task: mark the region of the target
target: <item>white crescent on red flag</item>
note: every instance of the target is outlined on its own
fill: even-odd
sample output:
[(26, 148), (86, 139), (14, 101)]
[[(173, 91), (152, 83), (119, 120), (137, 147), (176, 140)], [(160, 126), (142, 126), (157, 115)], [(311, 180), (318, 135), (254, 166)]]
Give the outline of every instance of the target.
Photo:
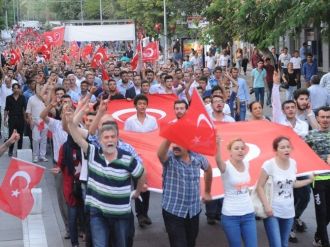
[(200, 97), (197, 91), (198, 90), (194, 90), (192, 96), (190, 107), (182, 118), (176, 121), (166, 122), (168, 123), (163, 122), (160, 126), (160, 136), (161, 136), (189, 150), (200, 153), (208, 155), (214, 155), (216, 151), (216, 134), (213, 122), (210, 118)]
[(100, 47), (96, 52), (93, 57), (91, 64), (92, 69), (93, 68), (96, 68), (102, 65), (103, 62), (108, 60), (106, 49), (107, 48)]
[(0, 188), (0, 209), (21, 219), (25, 219), (31, 211), (34, 203), (33, 197), (31, 193), (31, 189), (37, 185), (42, 179), (45, 168), (16, 158), (12, 158), (11, 160), (4, 179)]
[(142, 58), (143, 62), (153, 62), (159, 59), (159, 53), (158, 42), (154, 41), (155, 42), (150, 42), (147, 46), (143, 48), (142, 54)]
[[(330, 168), (314, 152), (291, 128), (266, 121), (252, 121), (250, 122), (243, 122), (215, 124), (215, 127), (223, 140), (222, 149), (223, 158), (226, 160), (229, 156), (226, 146), (232, 140), (239, 137), (243, 139), (246, 143), (248, 148), (246, 158), (250, 162), (251, 186), (255, 184), (259, 176), (262, 164), (266, 160), (274, 157), (274, 152), (272, 149), (272, 140), (281, 135), (289, 137), (294, 147), (291, 157), (297, 161), (298, 174), (303, 174), (314, 171), (324, 171)], [(162, 166), (157, 157), (157, 151), (163, 139), (159, 135), (159, 130), (147, 133), (139, 133), (127, 132), (122, 129), (124, 121), (133, 114), (135, 114), (135, 109), (132, 101), (118, 100), (114, 100), (109, 103), (108, 111), (118, 122), (120, 130), (120, 138), (133, 145), (143, 160), (144, 165), (147, 171), (147, 179), (150, 190), (161, 192), (162, 188)], [(168, 96), (156, 95), (150, 95), (149, 100), (150, 114), (165, 122), (175, 119), (173, 108), (173, 103), (175, 98), (165, 100), (157, 97), (167, 97)], [(206, 156), (212, 166), (213, 170), (212, 196), (219, 197), (223, 195), (223, 187), (220, 172), (216, 165), (214, 156)], [(201, 182), (202, 187), (205, 183)]]

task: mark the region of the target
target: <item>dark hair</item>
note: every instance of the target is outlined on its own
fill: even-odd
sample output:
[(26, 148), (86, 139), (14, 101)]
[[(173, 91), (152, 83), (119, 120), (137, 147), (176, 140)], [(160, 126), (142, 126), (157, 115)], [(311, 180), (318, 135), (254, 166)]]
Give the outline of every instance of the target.
[(222, 72), (222, 68), (220, 66), (216, 66), (218, 67), (215, 67), (213, 72), (214, 74), (217, 70), (218, 71)]
[(292, 104), (296, 105), (296, 102), (293, 100), (287, 100), (283, 102), (282, 105), (282, 110), (284, 110), (285, 105), (289, 104), (293, 103)]
[(64, 88), (62, 87), (58, 87), (55, 89), (55, 93), (59, 91), (64, 91), (64, 94), (66, 92)]
[(14, 83), (13, 85), (12, 83), (12, 88), (13, 90), (15, 86), (16, 87), (17, 86), (19, 90), (21, 87), (18, 83)]
[(203, 76), (200, 78), (200, 81), (203, 81), (207, 83), (208, 81), (207, 77)]
[(185, 109), (189, 109), (187, 108), (189, 107), (187, 102), (184, 100), (176, 100), (174, 103), (174, 108), (176, 104), (184, 104), (185, 105)]
[(312, 53), (308, 53), (307, 52), (306, 57), (311, 56), (309, 57), (313, 57)]
[(85, 84), (89, 85), (89, 83), (85, 80), (83, 81), (82, 81), (80, 85)]
[(290, 139), (288, 137), (284, 136), (280, 136), (276, 138), (275, 138), (272, 143), (273, 150), (276, 151), (277, 151), (279, 144), (282, 140), (286, 140), (291, 143)]
[(67, 94), (64, 95), (60, 98), (62, 99), (67, 98), (71, 99), (71, 96)]
[(165, 83), (167, 79), (168, 80), (170, 80), (168, 79), (173, 80), (173, 77), (170, 75), (166, 75), (164, 79)]
[(309, 91), (307, 89), (301, 88), (299, 89), (298, 89), (295, 91), (294, 92), (293, 96), (296, 101), (298, 99), (300, 95), (307, 95), (309, 98), (310, 94)]
[(146, 84), (150, 85), (150, 82), (146, 80), (142, 80), (141, 83), (141, 87), (142, 85), (142, 84)]
[(85, 115), (90, 116), (96, 116), (96, 111), (92, 111), (94, 112), (89, 112)]
[(150, 69), (148, 69), (145, 71), (145, 75), (148, 75), (146, 74), (150, 73), (154, 74), (154, 71)]
[(219, 98), (223, 100), (225, 99), (219, 95), (214, 95), (211, 97), (211, 101), (213, 104), (213, 99), (215, 98)]
[(320, 83), (320, 77), (317, 75), (313, 75), (310, 80), (311, 84), (315, 84), (316, 85)]
[(259, 59), (257, 63), (261, 62), (264, 63), (264, 60), (263, 59)]
[(175, 71), (175, 73), (179, 71), (180, 72), (182, 72), (182, 69), (178, 68), (176, 68)]
[(120, 73), (120, 77), (121, 77), (125, 74), (128, 74), (128, 72), (124, 70), (125, 71), (121, 71)]
[(267, 57), (266, 56), (265, 61), (270, 61), (270, 59), (271, 58)]
[(222, 88), (218, 85), (216, 85), (212, 88), (211, 92), (212, 96), (214, 92), (219, 90), (223, 93), (224, 93)]
[(330, 111), (330, 107), (328, 106), (323, 106), (319, 108), (316, 110), (316, 116), (319, 116), (319, 112), (322, 111), (326, 111), (324, 112)]
[(148, 99), (145, 95), (141, 94), (139, 94), (135, 96), (134, 101), (134, 105), (136, 106), (138, 102), (138, 101), (143, 100), (141, 101), (146, 101), (148, 105)]
[(253, 105), (257, 103), (259, 103), (263, 109), (263, 107), (262, 104), (258, 101), (252, 101), (249, 105), (248, 107), (250, 112), (252, 112)]

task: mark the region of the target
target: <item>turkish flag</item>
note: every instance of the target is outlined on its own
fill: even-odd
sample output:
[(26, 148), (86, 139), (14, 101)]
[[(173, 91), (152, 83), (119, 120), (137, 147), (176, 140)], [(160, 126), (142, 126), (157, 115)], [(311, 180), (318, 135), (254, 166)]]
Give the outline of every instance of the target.
[(70, 55), (76, 60), (78, 59), (79, 55), (79, 51), (80, 49), (76, 41), (74, 41), (71, 43), (70, 50)]
[(192, 96), (191, 104), (185, 115), (181, 119), (169, 122), (170, 123), (162, 123), (160, 127), (160, 136), (161, 136), (189, 150), (199, 153), (209, 155), (214, 155), (216, 152), (216, 134), (213, 122), (210, 118), (205, 109), (205, 107), (196, 89), (194, 89)]
[(37, 185), (41, 180), (43, 176), (45, 168), (26, 161), (20, 160), (12, 157), (4, 179), (0, 188), (0, 208), (6, 212), (17, 217), (21, 219), (25, 219), (31, 211), (34, 203), (33, 197), (31, 193), (31, 189)]
[(46, 44), (42, 45), (42, 46), (38, 48), (38, 52), (41, 52), (47, 61), (48, 60), (49, 60), (51, 55), (50, 46)]
[(137, 52), (133, 57), (131, 61), (130, 62), (131, 67), (133, 71), (136, 70), (138, 63), (139, 57)]
[(144, 48), (143, 49), (142, 54), (143, 62), (153, 62), (157, 60), (158, 60), (159, 56), (158, 42), (154, 41), (156, 42), (151, 42)]
[(64, 36), (65, 28), (63, 27), (56, 27), (58, 28), (54, 28), (50, 31), (43, 33), (43, 36), (45, 40), (45, 43), (51, 46), (60, 46), (62, 45), (64, 40)]
[[(229, 154), (226, 147), (229, 142), (238, 137), (243, 139), (247, 145), (247, 151), (246, 160), (250, 161), (251, 186), (255, 185), (259, 176), (262, 164), (266, 160), (274, 157), (274, 152), (272, 149), (272, 141), (280, 135), (289, 137), (294, 148), (291, 157), (297, 161), (298, 174), (303, 174), (314, 171), (324, 171), (330, 168), (314, 152), (291, 128), (266, 121), (253, 121), (249, 122), (225, 123), (218, 123), (214, 125), (223, 140), (222, 145), (222, 156), (224, 160), (229, 159)], [(141, 133), (127, 132), (122, 130), (124, 121), (133, 114), (135, 114), (135, 108), (132, 101), (119, 100), (109, 102), (108, 111), (116, 120), (120, 129), (120, 138), (132, 145), (143, 159), (143, 163), (147, 171), (147, 178), (149, 189), (158, 192), (162, 192), (162, 174), (163, 170), (157, 156), (157, 151), (163, 139), (159, 136), (159, 132), (155, 131), (147, 133)], [(173, 103), (176, 97), (171, 95), (148, 95), (149, 102), (148, 106), (149, 110), (148, 114), (151, 114), (163, 122), (168, 122), (175, 119), (173, 108)], [(223, 196), (223, 186), (220, 172), (216, 165), (214, 156), (206, 156), (210, 163), (213, 170), (212, 196), (216, 198)], [(208, 125), (205, 120), (200, 120), (200, 127)], [(189, 129), (181, 130), (188, 136), (190, 136)], [(202, 191), (204, 186), (203, 177), (201, 181)], [(160, 123), (162, 129), (164, 123)], [(192, 104), (197, 101), (193, 100)], [(186, 114), (192, 114), (187, 112)]]
[(38, 131), (42, 132), (41, 131), (45, 128), (45, 123), (46, 122), (42, 121), (38, 124), (38, 127), (37, 125)]
[(102, 67), (102, 80), (109, 81), (110, 80), (110, 76), (109, 75), (104, 67)]
[(82, 50), (81, 56), (84, 60), (85, 59), (90, 55), (92, 54), (93, 50), (92, 44), (87, 44)]
[(18, 50), (12, 49), (10, 51), (10, 58), (11, 56), (9, 63), (12, 65), (18, 64), (16, 63), (19, 62), (20, 58), (20, 52)]
[(92, 58), (91, 66), (92, 68), (96, 68), (100, 66), (103, 62), (108, 60), (107, 55), (106, 48), (104, 48), (100, 47), (94, 55), (93, 60)]
[(63, 61), (67, 64), (71, 64), (71, 62), (69, 56), (65, 53), (62, 57), (62, 61)]

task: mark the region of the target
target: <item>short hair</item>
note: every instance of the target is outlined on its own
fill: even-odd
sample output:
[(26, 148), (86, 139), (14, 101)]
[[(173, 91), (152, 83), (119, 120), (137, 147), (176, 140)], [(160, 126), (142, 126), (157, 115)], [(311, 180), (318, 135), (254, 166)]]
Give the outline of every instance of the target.
[(307, 52), (306, 57), (311, 56), (309, 57), (313, 57), (313, 54), (312, 53), (308, 53)]
[(120, 77), (121, 77), (125, 74), (128, 74), (128, 72), (124, 70), (125, 71), (121, 71), (120, 73)]
[(67, 98), (71, 99), (71, 96), (67, 94), (64, 95), (60, 98), (62, 99)]
[(218, 71), (222, 72), (222, 68), (220, 66), (216, 66), (218, 67), (215, 67), (213, 72), (214, 74), (217, 70)]
[(85, 115), (90, 116), (96, 116), (96, 111), (92, 111), (94, 112), (89, 112)]
[(21, 87), (18, 83), (14, 83), (13, 85), (12, 83), (12, 89), (14, 89), (14, 87), (18, 87), (19, 90)]
[(141, 85), (142, 87), (142, 84), (146, 84), (150, 85), (150, 82), (146, 80), (142, 80)]
[(178, 68), (176, 68), (175, 70), (175, 74), (177, 72), (182, 72), (182, 69)]
[(320, 77), (317, 75), (313, 75), (311, 78), (310, 82), (312, 83), (310, 84), (316, 84), (316, 85), (320, 83)]
[(89, 83), (85, 80), (83, 81), (82, 81), (80, 85), (85, 84), (89, 85)]
[(147, 73), (152, 73), (154, 76), (155, 72), (153, 70), (149, 69), (148, 68), (145, 72), (145, 75), (149, 74)]
[(319, 112), (322, 111), (326, 111), (324, 112), (330, 111), (330, 107), (328, 106), (323, 106), (319, 108), (316, 110), (316, 116), (319, 116)]
[(224, 93), (222, 87), (218, 86), (220, 85), (216, 85), (212, 88), (211, 92), (212, 96), (214, 92), (219, 90), (223, 93)]
[(271, 58), (267, 57), (266, 56), (265, 61), (270, 61), (270, 59)]
[(55, 89), (55, 93), (59, 91), (64, 91), (64, 94), (66, 92), (64, 88), (62, 87), (58, 87)]
[(148, 99), (145, 95), (141, 94), (139, 94), (135, 96), (134, 101), (134, 105), (136, 106), (138, 102), (138, 101), (143, 100), (141, 101), (146, 101), (148, 105)]
[(264, 60), (263, 59), (259, 59), (257, 63), (261, 62), (264, 63)]
[(174, 101), (174, 108), (176, 104), (184, 104), (185, 105), (185, 109), (189, 109), (187, 108), (189, 107), (187, 102), (184, 100), (178, 100)]
[(283, 102), (282, 105), (282, 110), (284, 110), (285, 105), (289, 104), (293, 103), (292, 104), (296, 105), (296, 102), (293, 100), (287, 100)]
[(300, 96), (301, 95), (307, 95), (309, 98), (310, 94), (308, 90), (304, 88), (301, 88), (299, 89), (295, 91), (294, 90), (293, 96), (296, 101)]
[(200, 78), (200, 81), (203, 81), (207, 83), (208, 81), (207, 77), (203, 76)]
[(223, 100), (225, 99), (219, 95), (214, 95), (211, 97), (211, 101), (213, 104), (213, 99), (215, 98), (219, 98)]
[(116, 121), (112, 120), (109, 120), (104, 122), (103, 121), (102, 126), (109, 125), (113, 125), (116, 129), (118, 133), (119, 130), (118, 125)]
[(173, 77), (170, 75), (166, 75), (164, 79), (165, 83), (166, 81), (167, 80), (173, 80)]
[(276, 138), (275, 138), (272, 143), (272, 147), (274, 151), (277, 151), (279, 144), (282, 140), (287, 140), (291, 145), (291, 142), (289, 138), (285, 136), (280, 136)]
[(99, 129), (98, 136), (98, 137), (102, 137), (100, 136), (106, 131), (111, 131), (115, 132), (116, 136), (118, 136), (118, 129), (112, 124), (107, 124), (105, 125), (101, 125), (103, 126)]
[(248, 108), (249, 106), (249, 111), (252, 112), (253, 105), (257, 103), (261, 105), (261, 108), (263, 108), (262, 104), (258, 101), (253, 101), (249, 104)]

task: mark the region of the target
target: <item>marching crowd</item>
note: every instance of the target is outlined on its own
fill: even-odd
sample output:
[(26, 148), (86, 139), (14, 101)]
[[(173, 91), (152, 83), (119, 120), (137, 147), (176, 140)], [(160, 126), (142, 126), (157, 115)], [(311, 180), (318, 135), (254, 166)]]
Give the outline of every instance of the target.
[[(58, 202), (67, 232), (64, 237), (71, 240), (72, 246), (79, 246), (79, 235), (83, 235), (87, 246), (102, 247), (109, 246), (120, 247), (133, 246), (134, 234), (134, 217), (131, 207), (131, 199), (135, 199), (135, 212), (140, 227), (152, 226), (152, 220), (148, 215), (150, 193), (147, 189), (146, 173), (142, 159), (132, 146), (119, 138), (118, 124), (107, 112), (108, 100), (129, 99), (137, 112), (125, 121), (124, 131), (149, 132), (158, 128), (157, 119), (146, 113), (149, 94), (175, 94), (179, 99), (172, 104), (178, 121), (188, 109), (193, 90), (197, 89), (213, 122), (258, 121), (270, 121), (290, 127), (326, 162), (330, 165), (330, 72), (319, 78), (317, 71), (317, 62), (304, 43), (301, 49), (290, 55), (287, 48), (283, 48), (279, 56), (274, 48), (262, 56), (256, 48), (250, 56), (246, 48), (238, 49), (232, 57), (225, 48), (220, 55), (214, 46), (209, 50), (205, 65), (201, 64), (196, 50), (183, 59), (178, 54), (161, 65), (156, 63), (143, 66), (139, 72), (133, 71), (130, 63), (112, 60), (105, 63), (103, 68), (92, 68), (90, 61), (73, 61), (70, 65), (58, 59), (65, 48), (55, 48), (49, 60), (45, 60), (42, 55), (27, 51), (23, 52), (21, 62), (11, 66), (2, 56), (0, 100), (2, 137), (7, 141), (0, 148), (0, 154), (8, 148), (8, 155), (13, 156), (13, 144), (18, 140), (18, 149), (22, 148), (23, 135), (28, 135), (33, 153), (33, 162), (41, 164), (46, 161), (47, 139), (51, 140), (52, 154)], [(246, 145), (244, 139), (233, 139), (228, 146), (229, 159), (224, 161), (221, 155), (221, 135), (218, 135), (216, 160), (224, 187), (224, 198), (213, 200), (210, 194), (212, 183), (212, 169), (205, 156), (190, 151), (166, 139), (161, 143), (157, 153), (163, 168), (162, 214), (171, 247), (193, 247), (197, 238), (201, 211), (200, 198), (200, 169), (204, 170), (204, 191), (203, 196), (208, 224), (213, 225), (220, 221), (230, 246), (258, 247), (255, 210), (249, 192), (250, 180), (249, 163), (245, 161)], [(330, 246), (326, 227), (330, 220), (330, 173), (296, 177), (298, 163), (289, 156), (293, 148), (291, 140), (279, 133), (279, 137), (273, 140), (274, 157), (263, 164), (256, 190), (267, 216), (263, 220), (270, 247), (286, 247), (289, 241), (299, 242), (294, 233), (306, 231), (306, 225), (300, 218), (309, 203), (312, 189), (314, 197), (317, 228), (313, 242), (313, 246)], [(247, 73), (247, 63), (251, 63), (251, 84), (240, 73)], [(270, 201), (265, 190), (265, 185), (270, 179), (273, 186)], [(272, 116), (266, 116), (263, 110), (265, 104), (272, 109)], [(285, 89), (286, 99), (282, 102), (280, 93)], [(251, 94), (255, 94), (255, 101), (251, 101)]]

